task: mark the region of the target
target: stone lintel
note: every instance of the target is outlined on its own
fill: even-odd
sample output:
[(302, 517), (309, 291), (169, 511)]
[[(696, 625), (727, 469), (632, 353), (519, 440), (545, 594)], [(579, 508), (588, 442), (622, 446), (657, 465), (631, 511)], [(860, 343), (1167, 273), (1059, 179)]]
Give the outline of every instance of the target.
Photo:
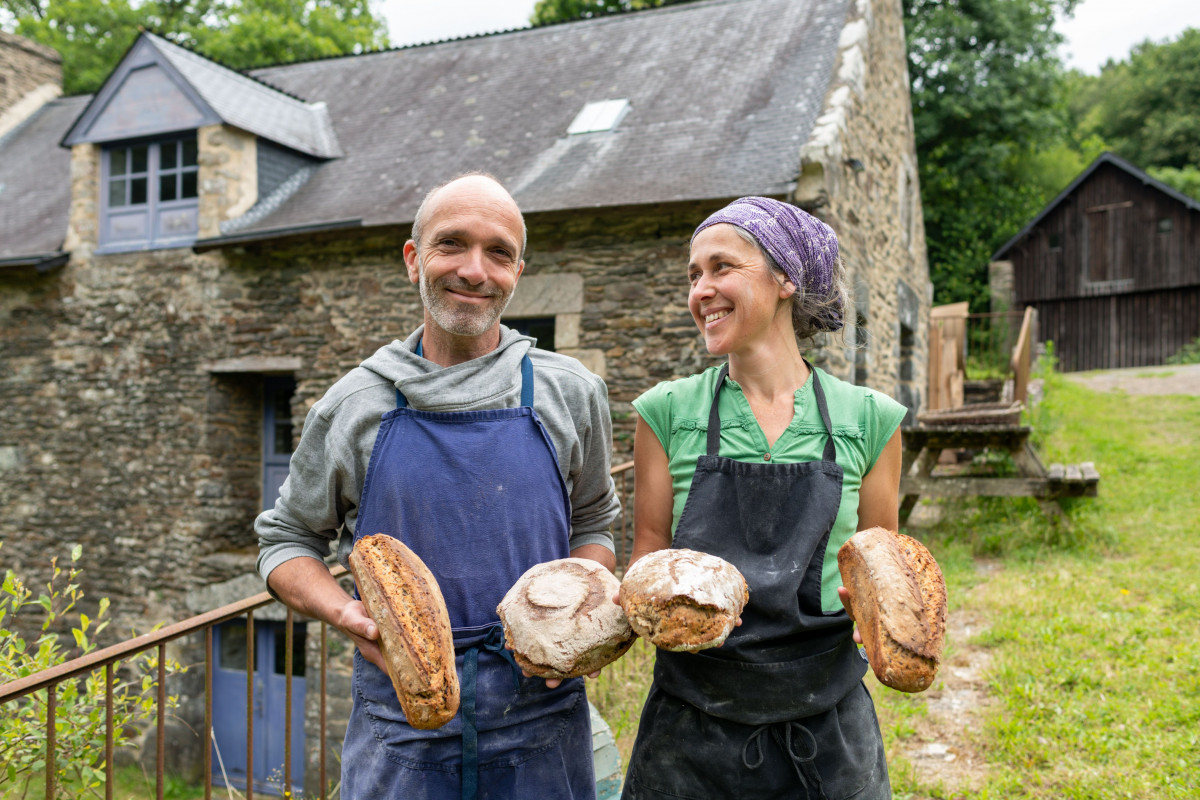
[(277, 356), (251, 356), (247, 357), (223, 359), (206, 363), (203, 370), (213, 374), (227, 374), (250, 373), (265, 374), (294, 373), (300, 370), (302, 366), (302, 361), (300, 357)]

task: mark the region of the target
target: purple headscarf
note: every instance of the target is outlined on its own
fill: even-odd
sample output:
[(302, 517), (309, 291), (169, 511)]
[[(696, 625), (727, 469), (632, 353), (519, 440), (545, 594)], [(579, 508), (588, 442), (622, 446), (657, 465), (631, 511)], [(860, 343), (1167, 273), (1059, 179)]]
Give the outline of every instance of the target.
[[(838, 254), (838, 245), (835, 233), (829, 226), (797, 207), (770, 198), (750, 196), (738, 199), (710, 216), (696, 228), (692, 238), (708, 227), (722, 223), (732, 224), (749, 233), (785, 272), (789, 280), (806, 294), (827, 300), (835, 300), (833, 281)], [(834, 303), (825, 307), (821, 316), (815, 320), (818, 330), (835, 331), (843, 327), (841, 303)]]

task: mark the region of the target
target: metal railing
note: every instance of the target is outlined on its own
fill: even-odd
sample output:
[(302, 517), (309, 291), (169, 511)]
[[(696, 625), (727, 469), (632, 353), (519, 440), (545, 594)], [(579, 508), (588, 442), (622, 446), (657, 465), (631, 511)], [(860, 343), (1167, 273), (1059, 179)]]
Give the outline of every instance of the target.
[[(163, 800), (165, 781), (166, 669), (167, 662), (166, 645), (172, 641), (198, 632), (204, 636), (205, 661), (204, 690), (204, 798), (212, 800), (213, 691), (213, 627), (244, 615), (247, 619), (247, 782), (245, 794), (247, 800), (253, 800), (254, 790), (253, 770), (254, 644), (254, 611), (276, 602), (266, 591), (251, 597), (187, 619), (0, 686), (0, 705), (42, 690), (46, 691), (46, 756), (45, 798), (54, 798), (57, 787), (56, 736), (55, 714), (59, 684), (104, 670), (106, 720), (104, 754), (105, 800), (113, 799), (114, 736), (113, 693), (118, 662), (157, 647), (156, 746), (156, 799)], [(284, 773), (285, 785), (291, 786), (291, 746), (294, 613), (288, 608), (286, 617), (285, 666), (286, 695)], [(326, 798), (327, 786), (325, 740), (326, 702), (327, 624), (321, 621), (319, 769), (322, 800)], [(338, 578), (348, 574), (343, 567), (336, 566), (332, 574)]]
[[(258, 594), (91, 653), (0, 686), (0, 706), (36, 692), (46, 691), (46, 718), (45, 799), (54, 798), (57, 787), (56, 730), (57, 699), (61, 683), (88, 676), (104, 668), (106, 722), (103, 762), (106, 800), (114, 798), (114, 743), (113, 688), (116, 684), (116, 669), (121, 661), (157, 648), (155, 795), (158, 800), (165, 798), (165, 763), (167, 643), (199, 632), (204, 638), (204, 728), (203, 787), (205, 800), (211, 800), (213, 787), (212, 755), (215, 739), (213, 731), (213, 629), (224, 622), (245, 616), (247, 696), (246, 723), (246, 800), (254, 800), (254, 754), (255, 652), (254, 611), (278, 602), (265, 591)], [(611, 468), (623, 509), (612, 529), (619, 573), (624, 569), (632, 549), (629, 500), (632, 490), (629, 478), (634, 469), (632, 460)], [(283, 783), (290, 793), (292, 785), (292, 716), (294, 612), (287, 608), (284, 645), (285, 715)], [(320, 622), (318, 757), (320, 800), (328, 798), (326, 730), (327, 722), (327, 623)], [(340, 579), (348, 574), (344, 567), (334, 566), (332, 576)]]

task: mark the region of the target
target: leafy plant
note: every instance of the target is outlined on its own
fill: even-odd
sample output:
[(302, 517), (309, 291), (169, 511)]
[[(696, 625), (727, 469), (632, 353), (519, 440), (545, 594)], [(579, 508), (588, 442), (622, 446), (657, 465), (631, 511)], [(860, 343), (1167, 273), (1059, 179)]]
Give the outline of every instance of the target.
[[(108, 625), (109, 599), (100, 599), (95, 619), (77, 609), (84, 595), (79, 583), (82, 546), (74, 546), (66, 570), (52, 557), (50, 579), (38, 596), (10, 569), (6, 570), (0, 592), (0, 684), (22, 679), (96, 650), (96, 638)], [(105, 670), (96, 669), (83, 678), (62, 681), (56, 685), (54, 769), (57, 787), (55, 798), (99, 797), (106, 778), (104, 765), (98, 755), (103, 753), (106, 729)], [(5, 797), (25, 797), (45, 776), (47, 757), (47, 689), (7, 702), (0, 717), (0, 782), (6, 786)], [(114, 748), (133, 746), (133, 731), (138, 724), (150, 720), (155, 710), (157, 653), (146, 653), (133, 657), (124, 670), (115, 673), (112, 702)], [(27, 640), (18, 629), (16, 617), (23, 612), (40, 615), (40, 629), (35, 638)], [(168, 674), (184, 671), (179, 664), (169, 661), (165, 668)], [(176, 707), (177, 698), (170, 695), (167, 708)], [(70, 630), (69, 641), (60, 633), (62, 629)]]
[(1200, 337), (1198, 337), (1191, 342), (1185, 345), (1174, 355), (1167, 359), (1167, 363), (1180, 365), (1200, 363)]

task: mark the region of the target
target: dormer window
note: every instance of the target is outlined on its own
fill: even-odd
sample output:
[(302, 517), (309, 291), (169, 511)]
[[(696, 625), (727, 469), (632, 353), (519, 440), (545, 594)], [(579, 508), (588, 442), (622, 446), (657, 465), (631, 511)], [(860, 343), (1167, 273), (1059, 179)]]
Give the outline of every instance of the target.
[(111, 145), (104, 148), (103, 171), (103, 198), (100, 249), (108, 252), (181, 246), (195, 242), (198, 230), (198, 155), (195, 134), (184, 137), (155, 142)]

